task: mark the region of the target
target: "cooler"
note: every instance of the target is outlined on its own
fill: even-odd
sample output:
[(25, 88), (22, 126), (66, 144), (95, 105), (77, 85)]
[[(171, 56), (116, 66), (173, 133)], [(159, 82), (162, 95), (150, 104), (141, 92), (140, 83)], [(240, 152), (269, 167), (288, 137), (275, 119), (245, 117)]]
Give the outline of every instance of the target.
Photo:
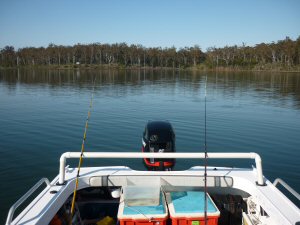
[[(122, 194), (120, 201), (118, 213), (118, 218), (120, 222), (120, 225), (165, 225), (168, 218), (168, 211), (166, 205), (165, 199), (163, 194), (159, 190), (159, 195), (155, 198), (159, 201), (153, 200), (149, 201), (143, 197), (140, 200), (136, 199), (134, 201), (131, 199), (127, 200), (124, 198), (124, 194)], [(136, 189), (136, 195), (140, 194), (144, 191)], [(156, 191), (152, 189), (153, 193)], [(146, 206), (145, 204), (146, 201)]]
[[(204, 200), (204, 196), (205, 198), (204, 192), (196, 191), (187, 191), (185, 192), (170, 192), (166, 194), (166, 198), (170, 214), (172, 221), (172, 225), (205, 225), (204, 216), (204, 207), (205, 209)], [(207, 195), (207, 225), (218, 225), (218, 220), (220, 213), (218, 209), (208, 194)]]

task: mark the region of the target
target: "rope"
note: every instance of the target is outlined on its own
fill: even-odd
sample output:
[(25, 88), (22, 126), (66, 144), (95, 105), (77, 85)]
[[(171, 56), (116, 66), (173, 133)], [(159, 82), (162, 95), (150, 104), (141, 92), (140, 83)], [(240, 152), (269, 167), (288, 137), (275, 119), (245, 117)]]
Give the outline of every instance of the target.
[(96, 75), (93, 84), (93, 88), (89, 106), (88, 114), (86, 120), (85, 126), (82, 143), (81, 148), (81, 153), (78, 164), (77, 176), (76, 177), (75, 185), (71, 207), (70, 222), (71, 225), (72, 223), (72, 218), (74, 213), (75, 207), (76, 196), (78, 187), (80, 172), (80, 170), (82, 163), (84, 155), (83, 154), (85, 150), (85, 143), (88, 126), (89, 118), (90, 120), (91, 111), (93, 104), (94, 93), (95, 87)]
[(204, 204), (204, 217), (205, 225), (207, 225), (207, 157), (208, 159), (207, 150), (207, 132), (206, 134), (207, 127), (206, 120), (207, 122), (206, 113), (206, 104), (207, 86), (207, 77), (206, 75), (205, 86), (205, 134), (204, 141), (205, 139), (204, 148), (205, 153), (204, 166), (204, 199), (205, 203)]

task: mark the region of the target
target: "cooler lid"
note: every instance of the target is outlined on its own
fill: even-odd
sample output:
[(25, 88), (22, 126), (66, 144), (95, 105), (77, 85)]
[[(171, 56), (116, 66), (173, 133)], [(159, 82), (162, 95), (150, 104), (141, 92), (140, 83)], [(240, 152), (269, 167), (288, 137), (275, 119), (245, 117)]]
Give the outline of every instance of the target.
[(150, 215), (150, 217), (153, 217), (153, 215), (164, 215), (166, 212), (164, 205), (160, 202), (161, 203), (157, 206), (130, 206), (124, 205), (123, 214), (124, 215)]
[(143, 219), (148, 220), (151, 218), (166, 218), (168, 214), (167, 208), (166, 206), (165, 199), (161, 193), (160, 192), (159, 204), (155, 206), (154, 205), (150, 206), (141, 205), (137, 206), (129, 206), (125, 203), (123, 198), (124, 196), (121, 197), (121, 201), (119, 206), (118, 215), (118, 219)]
[[(188, 217), (189, 216), (203, 216), (204, 214), (204, 207), (205, 209), (204, 200), (204, 192), (198, 191), (186, 191), (182, 192), (170, 192), (168, 197), (167, 199), (170, 210), (171, 215), (176, 217), (176, 215), (181, 214), (180, 216), (184, 215)], [(210, 215), (219, 215), (220, 213), (219, 211), (211, 199), (209, 195), (206, 196), (208, 196), (207, 201), (207, 214)]]

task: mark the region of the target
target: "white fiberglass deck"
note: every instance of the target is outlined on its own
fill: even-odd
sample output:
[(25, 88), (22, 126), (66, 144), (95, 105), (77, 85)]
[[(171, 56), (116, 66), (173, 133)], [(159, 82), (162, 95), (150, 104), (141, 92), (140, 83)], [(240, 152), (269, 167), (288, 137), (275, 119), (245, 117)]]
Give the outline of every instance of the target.
[[(300, 212), (298, 208), (269, 181), (262, 176), (260, 180), (260, 172), (262, 174), (262, 169), (258, 170), (255, 168), (248, 169), (217, 167), (208, 167), (207, 173), (208, 177), (207, 182), (209, 189), (221, 191), (224, 189), (240, 190), (247, 193), (266, 211), (269, 216), (269, 224), (295, 225), (300, 219)], [(136, 171), (129, 168), (121, 166), (122, 167), (87, 167), (81, 168), (79, 183), (79, 190), (87, 187), (114, 186), (143, 185), (157, 185), (170, 188), (177, 186), (196, 187), (204, 187), (204, 182), (203, 177), (204, 171), (204, 167), (194, 167), (185, 171)], [(61, 158), (60, 173), (38, 196), (22, 213), (15, 218), (11, 224), (48, 224), (61, 206), (72, 193), (74, 189), (77, 169), (61, 167), (65, 165), (66, 156), (74, 157), (78, 157), (80, 153), (65, 153)], [(162, 155), (158, 153), (153, 154), (133, 153), (122, 153), (119, 157), (115, 154), (113, 158), (163, 158)], [(189, 158), (193, 153), (184, 153), (189, 155), (170, 154), (162, 153), (165, 158)], [(240, 153), (230, 153), (227, 158), (240, 158)], [(246, 153), (252, 158), (257, 159), (256, 153)], [(204, 154), (193, 156), (192, 158), (201, 158)], [(109, 158), (109, 153), (99, 153), (102, 154), (108, 154), (103, 158)], [(260, 181), (264, 182), (262, 185), (257, 185)], [(261, 161), (257, 160), (256, 163), (261, 165)], [(90, 153), (84, 153), (86, 157)], [(243, 158), (247, 158), (245, 154)]]

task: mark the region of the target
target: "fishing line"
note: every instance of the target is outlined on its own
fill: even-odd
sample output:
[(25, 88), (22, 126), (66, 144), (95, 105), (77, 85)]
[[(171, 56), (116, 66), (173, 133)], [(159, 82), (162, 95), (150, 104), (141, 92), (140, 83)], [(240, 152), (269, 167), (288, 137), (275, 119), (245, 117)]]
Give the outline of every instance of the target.
[(205, 107), (204, 112), (205, 110), (205, 119), (204, 136), (204, 150), (205, 154), (204, 163), (204, 202), (205, 200), (204, 207), (204, 217), (205, 225), (207, 225), (207, 157), (208, 159), (207, 150), (207, 122), (206, 109), (206, 105), (207, 87), (207, 76), (206, 74), (205, 87)]
[(74, 213), (76, 197), (78, 186), (80, 174), (80, 170), (82, 163), (84, 155), (83, 155), (85, 148), (85, 143), (88, 126), (89, 118), (90, 120), (91, 110), (93, 105), (93, 101), (95, 88), (96, 77), (96, 75), (93, 83), (93, 87), (90, 101), (88, 113), (86, 120), (85, 126), (82, 143), (81, 148), (81, 153), (78, 164), (77, 176), (76, 177), (75, 186), (73, 194), (70, 217), (70, 224), (72, 224), (72, 218)]

